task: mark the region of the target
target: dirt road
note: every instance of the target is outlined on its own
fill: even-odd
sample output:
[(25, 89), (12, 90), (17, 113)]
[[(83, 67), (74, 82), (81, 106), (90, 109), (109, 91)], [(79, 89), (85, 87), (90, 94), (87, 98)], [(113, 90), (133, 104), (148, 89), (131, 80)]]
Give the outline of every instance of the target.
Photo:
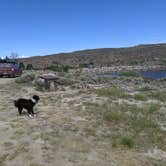
[(0, 78), (0, 85), (4, 84), (8, 84), (14, 82), (15, 79), (13, 78)]

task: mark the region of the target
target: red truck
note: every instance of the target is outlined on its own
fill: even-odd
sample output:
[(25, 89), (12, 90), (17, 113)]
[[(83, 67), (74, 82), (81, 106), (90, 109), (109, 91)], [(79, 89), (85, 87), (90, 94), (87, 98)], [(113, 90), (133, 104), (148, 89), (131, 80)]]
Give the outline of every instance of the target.
[(7, 61), (5, 60), (0, 60), (0, 77), (6, 76), (10, 77), (14, 77), (19, 76), (22, 74), (22, 70), (19, 64), (19, 63)]

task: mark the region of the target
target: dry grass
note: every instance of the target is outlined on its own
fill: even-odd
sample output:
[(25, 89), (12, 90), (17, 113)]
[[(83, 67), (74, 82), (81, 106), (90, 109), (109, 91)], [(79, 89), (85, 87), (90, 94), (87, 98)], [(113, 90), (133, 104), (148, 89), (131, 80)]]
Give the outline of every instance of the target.
[(127, 92), (125, 92), (127, 91), (121, 88), (114, 87), (112, 88), (106, 89), (104, 88), (95, 90), (94, 92), (99, 96), (107, 97), (118, 98), (128, 98), (129, 96)]
[[(111, 136), (110, 140), (111, 140), (112, 144), (118, 143), (123, 144), (130, 144), (131, 141), (131, 145), (127, 145), (130, 147), (133, 147), (134, 143), (136, 147), (145, 148), (149, 147), (150, 148), (154, 144), (161, 148), (165, 150), (166, 148), (165, 143), (158, 140), (162, 138), (164, 141), (165, 134), (160, 128), (159, 124), (158, 126), (158, 121), (160, 121), (160, 119), (156, 119), (156, 113), (157, 115), (160, 108), (160, 104), (146, 104), (145, 106), (139, 107), (136, 105), (130, 105), (125, 103), (121, 104), (115, 104), (108, 101), (102, 105), (92, 104), (86, 104), (86, 110), (92, 109), (91, 114), (91, 119), (97, 120), (102, 122), (97, 124), (101, 125), (106, 124), (107, 124), (109, 132), (115, 133), (117, 134)], [(126, 139), (126, 132), (130, 135), (129, 139)], [(94, 129), (89, 129), (92, 130), (95, 134)], [(97, 130), (99, 126), (96, 129)], [(154, 133), (156, 134), (151, 134)]]
[[(160, 123), (165, 123), (165, 113), (164, 94), (160, 91), (156, 90), (140, 91), (138, 96), (133, 95), (137, 86), (127, 84), (122, 88), (114, 87), (107, 88), (103, 86), (97, 90), (73, 89), (69, 87), (64, 91), (59, 90), (52, 92), (37, 92), (33, 87), (10, 82), (5, 85), (0, 85), (3, 94), (0, 101), (0, 120), (1, 124), (0, 135), (1, 142), (0, 147), (0, 165), (11, 164), (21, 166), (22, 163), (27, 163), (31, 166), (56, 165), (108, 165), (112, 164), (117, 165), (122, 165), (127, 166), (133, 157), (136, 165), (147, 165), (152, 166), (157, 163), (157, 160), (151, 160), (143, 154), (155, 146), (164, 151), (166, 151), (165, 131), (161, 129)], [(16, 109), (10, 104), (11, 96), (32, 96), (33, 93), (38, 93), (41, 99), (35, 109), (37, 112), (37, 117), (31, 119), (24, 115), (19, 117)], [(158, 102), (148, 102), (149, 99), (154, 99)], [(113, 80), (113, 84), (117, 84), (117, 80)], [(164, 163), (164, 159), (160, 163)], [(20, 163), (16, 163), (19, 159)]]

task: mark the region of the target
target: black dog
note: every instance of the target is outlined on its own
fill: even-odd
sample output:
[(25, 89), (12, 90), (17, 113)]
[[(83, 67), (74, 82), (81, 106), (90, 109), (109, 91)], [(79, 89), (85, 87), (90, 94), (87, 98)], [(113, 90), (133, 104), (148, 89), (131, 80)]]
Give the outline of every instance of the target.
[(14, 104), (16, 108), (17, 106), (18, 110), (20, 116), (22, 114), (22, 110), (25, 109), (27, 110), (30, 117), (35, 115), (34, 114), (33, 108), (35, 105), (39, 100), (40, 99), (39, 96), (35, 95), (30, 99), (27, 99), (21, 98), (17, 100), (14, 100)]

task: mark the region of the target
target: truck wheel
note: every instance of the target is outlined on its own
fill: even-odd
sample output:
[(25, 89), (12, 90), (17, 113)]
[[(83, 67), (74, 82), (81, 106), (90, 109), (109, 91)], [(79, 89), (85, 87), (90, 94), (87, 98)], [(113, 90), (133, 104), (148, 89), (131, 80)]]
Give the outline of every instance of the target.
[(17, 75), (14, 74), (10, 75), (10, 78), (15, 78), (16, 76)]

